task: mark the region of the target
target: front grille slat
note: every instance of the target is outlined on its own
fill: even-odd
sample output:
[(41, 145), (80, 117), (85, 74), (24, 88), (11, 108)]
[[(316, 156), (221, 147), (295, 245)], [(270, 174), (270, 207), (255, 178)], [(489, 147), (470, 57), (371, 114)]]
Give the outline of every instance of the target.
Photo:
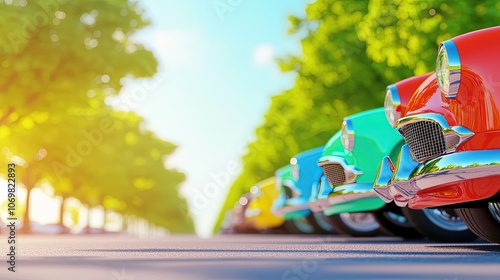
[(446, 150), (446, 142), (440, 125), (432, 121), (423, 120), (404, 125), (400, 130), (412, 154), (417, 161), (422, 162), (434, 158), (443, 154)]
[(322, 166), (324, 173), (327, 178), (330, 185), (334, 186), (342, 184), (346, 181), (346, 178), (344, 169), (341, 164), (334, 163), (332, 164), (326, 164)]

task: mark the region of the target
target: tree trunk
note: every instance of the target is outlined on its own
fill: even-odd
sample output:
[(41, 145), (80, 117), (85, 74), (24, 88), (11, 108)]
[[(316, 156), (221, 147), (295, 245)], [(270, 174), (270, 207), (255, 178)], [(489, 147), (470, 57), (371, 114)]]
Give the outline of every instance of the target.
[(90, 216), (91, 212), (90, 214), (91, 206), (89, 205), (85, 206), (87, 207), (87, 215), (86, 230), (85, 229), (86, 233), (86, 234), (90, 234), (91, 232), (90, 224), (91, 218)]
[(106, 227), (105, 229), (107, 218), (108, 213), (106, 209), (107, 208), (102, 207), (103, 211), (103, 219), (102, 228), (102, 232), (106, 232), (105, 231)]
[(61, 196), (62, 200), (60, 205), (59, 214), (59, 225), (64, 226), (64, 208), (67, 197), (64, 195)]
[(23, 217), (23, 227), (21, 231), (23, 233), (29, 233), (31, 232), (30, 223), (30, 219), (29, 215), (30, 211), (31, 192), (33, 188), (32, 186), (28, 185), (26, 185), (27, 196), (26, 197), (26, 204), (25, 211)]
[(30, 220), (30, 212), (31, 196), (31, 192), (35, 186), (35, 185), (38, 180), (37, 176), (32, 177), (31, 171), (31, 167), (27, 167), (25, 171), (24, 182), (23, 182), (26, 188), (27, 195), (26, 198), (26, 204), (25, 211), (23, 217), (23, 227), (21, 231), (21, 233), (31, 233)]

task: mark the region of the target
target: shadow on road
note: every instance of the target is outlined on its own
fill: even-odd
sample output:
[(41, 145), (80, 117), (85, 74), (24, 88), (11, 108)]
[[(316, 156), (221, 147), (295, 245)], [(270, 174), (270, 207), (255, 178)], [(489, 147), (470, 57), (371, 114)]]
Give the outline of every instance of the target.
[(444, 249), (463, 249), (479, 251), (486, 252), (492, 252), (496, 253), (500, 252), (500, 245), (496, 244), (459, 244), (455, 245), (443, 245), (427, 246), (431, 248)]

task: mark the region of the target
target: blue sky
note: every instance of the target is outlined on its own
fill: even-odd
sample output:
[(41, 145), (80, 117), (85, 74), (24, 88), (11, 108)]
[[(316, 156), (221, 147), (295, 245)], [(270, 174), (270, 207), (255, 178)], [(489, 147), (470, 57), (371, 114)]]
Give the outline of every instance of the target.
[[(134, 36), (154, 52), (160, 63), (160, 71), (146, 88), (148, 92), (139, 98), (132, 108), (146, 119), (148, 128), (152, 129), (157, 135), (178, 145), (176, 153), (168, 160), (167, 164), (184, 172), (188, 177), (180, 191), (186, 197), (193, 212), (197, 231), (202, 236), (208, 235), (224, 200), (231, 181), (235, 179), (241, 165), (240, 158), (247, 143), (253, 139), (255, 128), (262, 122), (264, 114), (270, 104), (270, 97), (293, 85), (294, 75), (280, 73), (274, 59), (289, 54), (300, 54), (299, 38), (287, 35), (288, 23), (287, 18), (289, 14), (304, 16), (307, 0), (274, 1), (258, 0), (196, 0), (176, 1), (144, 0), (142, 4), (153, 25)], [(141, 86), (141, 80), (126, 87), (121, 96), (131, 95), (134, 87)]]

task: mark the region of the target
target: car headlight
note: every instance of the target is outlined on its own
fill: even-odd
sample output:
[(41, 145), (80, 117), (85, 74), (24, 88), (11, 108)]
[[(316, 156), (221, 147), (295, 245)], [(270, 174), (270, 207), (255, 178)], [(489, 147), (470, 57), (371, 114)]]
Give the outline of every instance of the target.
[(442, 92), (446, 98), (455, 98), (458, 92), (460, 84), (461, 74), (461, 65), (457, 47), (453, 41), (449, 40), (441, 43), (439, 48), (438, 53), (436, 64), (436, 74), (438, 83), (440, 88)]
[(256, 197), (260, 196), (261, 192), (259, 187), (255, 185), (250, 188), (250, 194), (253, 196), (251, 197)]
[(397, 120), (401, 117), (401, 104), (400, 100), (399, 93), (396, 86), (395, 85), (391, 85), (387, 87), (386, 92), (384, 103), (385, 114), (388, 121), (392, 127), (395, 127), (395, 124)]
[(242, 206), (243, 206), (247, 205), (249, 201), (247, 197), (243, 196), (238, 200), (238, 203)]
[(341, 130), (341, 141), (344, 148), (348, 151), (352, 151), (352, 150), (354, 146), (354, 131), (352, 121), (349, 119), (344, 119)]

